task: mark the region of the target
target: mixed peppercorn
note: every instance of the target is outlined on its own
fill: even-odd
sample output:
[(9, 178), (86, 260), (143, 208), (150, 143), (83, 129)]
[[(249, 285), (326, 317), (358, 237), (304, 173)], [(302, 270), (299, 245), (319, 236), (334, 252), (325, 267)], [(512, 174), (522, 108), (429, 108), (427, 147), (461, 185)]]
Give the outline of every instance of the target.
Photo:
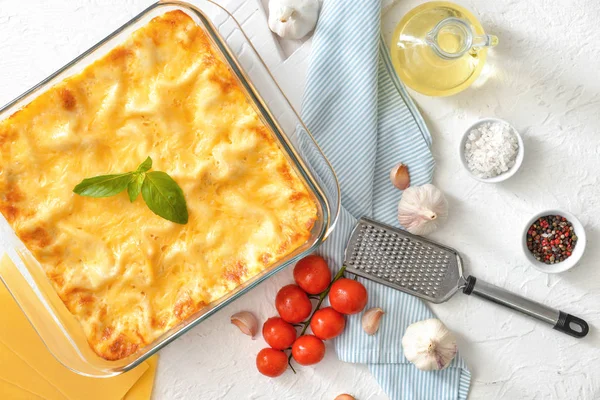
[(577, 242), (577, 237), (574, 232), (572, 224), (564, 217), (557, 215), (549, 215), (541, 217), (531, 225), (527, 233), (527, 246), (537, 260), (549, 264), (554, 264), (565, 260), (571, 255)]

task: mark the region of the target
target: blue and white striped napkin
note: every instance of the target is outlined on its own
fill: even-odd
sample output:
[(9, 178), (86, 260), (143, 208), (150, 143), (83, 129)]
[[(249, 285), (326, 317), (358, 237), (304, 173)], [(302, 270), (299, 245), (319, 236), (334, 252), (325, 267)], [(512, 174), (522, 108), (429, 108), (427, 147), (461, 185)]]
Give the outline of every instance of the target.
[[(368, 216), (389, 224), (399, 226), (396, 216), (400, 192), (392, 186), (389, 180), (389, 170), (399, 162), (409, 165), (412, 186), (431, 182), (435, 163), (430, 150), (431, 137), (418, 111), (394, 72), (387, 50), (380, 33), (380, 0), (325, 0), (312, 44), (312, 53), (303, 105), (303, 119), (332, 164), (338, 176), (342, 194), (342, 211), (334, 233), (322, 246), (321, 251), (330, 261), (330, 265), (340, 267), (343, 260), (343, 250), (350, 233), (359, 217)], [(349, 317), (345, 333), (334, 342), (339, 359), (347, 362), (366, 363), (390, 399), (419, 400), (466, 399), (470, 382), (470, 373), (462, 359), (458, 356), (448, 368), (442, 371), (428, 372), (418, 371), (403, 355), (401, 340), (407, 326), (414, 322), (433, 317), (432, 313), (419, 299), (373, 282), (360, 279), (370, 293), (367, 308), (380, 307), (386, 312), (377, 335), (371, 336), (364, 334), (359, 316)]]

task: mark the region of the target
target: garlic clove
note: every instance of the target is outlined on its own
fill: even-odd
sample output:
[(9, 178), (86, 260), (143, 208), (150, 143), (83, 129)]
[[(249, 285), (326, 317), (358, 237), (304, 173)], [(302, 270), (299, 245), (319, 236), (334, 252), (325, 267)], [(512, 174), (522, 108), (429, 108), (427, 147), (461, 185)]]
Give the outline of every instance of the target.
[(445, 369), (451, 362), (457, 354), (457, 347), (456, 340), (452, 332), (438, 319), (428, 319), (411, 324), (406, 330), (402, 340), (402, 346), (405, 357), (416, 366), (419, 370), (438, 370)]
[(381, 317), (386, 313), (380, 308), (371, 308), (364, 313), (362, 319), (362, 325), (365, 332), (370, 335), (374, 335), (378, 331), (380, 323)]
[(231, 316), (231, 323), (239, 328), (241, 332), (253, 338), (256, 334), (258, 330), (258, 322), (255, 316), (251, 313), (247, 311), (243, 311), (235, 314)]
[(356, 400), (355, 397), (352, 396), (348, 394), (340, 394), (333, 400)]
[(401, 190), (407, 189), (410, 185), (410, 177), (407, 165), (400, 163), (394, 167), (390, 172), (390, 179), (393, 185), (397, 188)]
[(422, 186), (412, 186), (404, 190), (403, 194), (398, 206), (398, 219), (401, 225), (409, 232), (418, 235), (426, 235), (436, 230), (441, 222), (446, 219), (448, 212), (448, 204), (443, 192), (430, 183)]

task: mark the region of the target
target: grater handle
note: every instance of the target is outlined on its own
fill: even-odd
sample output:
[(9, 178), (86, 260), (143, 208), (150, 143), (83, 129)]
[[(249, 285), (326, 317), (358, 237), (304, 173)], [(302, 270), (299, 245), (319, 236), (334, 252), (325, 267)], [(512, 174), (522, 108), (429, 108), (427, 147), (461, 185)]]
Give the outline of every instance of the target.
[(466, 284), (463, 288), (463, 293), (470, 295), (472, 294), (485, 299), (520, 312), (552, 325), (554, 329), (575, 337), (580, 338), (586, 336), (589, 331), (589, 326), (584, 320), (534, 301), (528, 299), (486, 282), (479, 280), (470, 275), (466, 280)]

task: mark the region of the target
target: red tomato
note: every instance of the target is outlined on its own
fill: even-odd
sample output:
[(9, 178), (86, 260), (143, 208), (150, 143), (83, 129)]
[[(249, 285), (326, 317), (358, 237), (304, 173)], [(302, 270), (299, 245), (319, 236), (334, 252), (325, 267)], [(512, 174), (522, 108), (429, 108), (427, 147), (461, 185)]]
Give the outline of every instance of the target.
[(322, 340), (313, 335), (304, 335), (295, 340), (292, 349), (292, 356), (300, 365), (310, 365), (315, 364), (321, 361), (325, 354), (325, 346)]
[(270, 348), (263, 348), (258, 354), (256, 360), (256, 365), (259, 372), (264, 375), (270, 377), (276, 377), (282, 375), (287, 368), (288, 363), (288, 359), (286, 355), (283, 351), (277, 350)]
[(310, 326), (314, 335), (323, 340), (331, 339), (341, 334), (345, 327), (345, 319), (343, 315), (331, 307), (326, 307), (315, 312), (311, 320)]
[(287, 322), (292, 323), (298, 323), (303, 321), (309, 316), (312, 309), (312, 305), (306, 293), (301, 288), (294, 284), (290, 284), (280, 289), (276, 297), (275, 304), (281, 318)]
[(297, 336), (296, 329), (289, 323), (278, 317), (269, 318), (264, 324), (262, 331), (263, 337), (267, 343), (273, 348), (279, 350), (283, 350), (291, 347)]
[(294, 268), (293, 274), (295, 282), (305, 291), (310, 294), (318, 294), (326, 290), (331, 280), (331, 273), (325, 260), (321, 256), (315, 255), (309, 255), (298, 262)]
[(341, 278), (332, 284), (329, 294), (329, 300), (332, 307), (337, 311), (344, 314), (356, 314), (363, 310), (367, 303), (368, 295), (365, 287), (359, 282), (355, 280), (345, 278)]

